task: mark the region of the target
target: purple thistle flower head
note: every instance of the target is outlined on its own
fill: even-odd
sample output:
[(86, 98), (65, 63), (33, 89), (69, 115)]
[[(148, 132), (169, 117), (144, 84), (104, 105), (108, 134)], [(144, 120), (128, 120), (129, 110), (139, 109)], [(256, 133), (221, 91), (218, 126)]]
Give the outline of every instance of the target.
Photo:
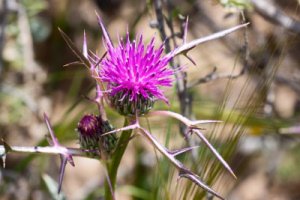
[(99, 142), (100, 136), (102, 133), (101, 122), (101, 118), (94, 115), (84, 115), (80, 121), (79, 122), (77, 128), (79, 135), (79, 143), (81, 147), (81, 148), (93, 151), (96, 151), (89, 154), (92, 156), (97, 156), (97, 154), (99, 147)]
[(89, 114), (90, 115), (84, 115), (81, 120), (80, 120), (78, 124), (78, 128), (77, 128), (80, 133), (83, 137), (96, 137), (97, 133), (101, 132), (101, 122), (97, 116)]
[(79, 133), (79, 141), (81, 148), (88, 150), (91, 150), (90, 155), (93, 156), (97, 156), (99, 151), (103, 159), (107, 158), (114, 150), (116, 146), (117, 142), (117, 137), (114, 135), (109, 135), (103, 136), (104, 133), (109, 132), (113, 130), (113, 128), (108, 121), (104, 121), (101, 117), (102, 116), (96, 116), (91, 114), (87, 114), (82, 117), (78, 124), (77, 129)]
[(172, 85), (172, 79), (173, 71), (168, 68), (168, 63), (172, 57), (168, 56), (163, 57), (162, 54), (164, 49), (163, 45), (156, 49), (154, 45), (154, 38), (145, 46), (142, 35), (134, 40), (130, 41), (128, 32), (126, 42), (119, 38), (119, 44), (115, 47), (114, 47), (104, 26), (100, 18), (98, 18), (103, 32), (104, 40), (107, 50), (107, 54), (101, 63), (98, 73), (98, 78), (107, 83), (107, 87), (112, 106), (121, 114), (126, 115), (145, 114), (152, 108), (154, 101), (160, 99), (168, 103), (168, 101), (160, 87), (164, 86), (168, 87)]

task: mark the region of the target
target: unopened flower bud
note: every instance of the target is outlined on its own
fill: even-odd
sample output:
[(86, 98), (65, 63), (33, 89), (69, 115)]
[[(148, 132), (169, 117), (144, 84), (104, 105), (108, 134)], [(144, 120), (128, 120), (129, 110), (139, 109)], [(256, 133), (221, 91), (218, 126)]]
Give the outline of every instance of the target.
[(117, 141), (117, 137), (113, 134), (109, 134), (104, 136), (101, 136), (105, 133), (113, 130), (113, 128), (108, 121), (103, 121), (101, 117), (93, 115), (89, 114), (91, 115), (86, 115), (79, 121), (77, 129), (79, 133), (79, 142), (82, 149), (84, 149), (89, 150), (88, 154), (92, 156), (96, 156), (100, 154), (101, 158), (108, 158), (114, 150), (116, 146)]
[(98, 117), (97, 117), (94, 115), (85, 115), (80, 121), (78, 124), (78, 131), (80, 132), (81, 136), (86, 137), (94, 137), (98, 134), (95, 133), (102, 131), (97, 129), (99, 129), (99, 122)]

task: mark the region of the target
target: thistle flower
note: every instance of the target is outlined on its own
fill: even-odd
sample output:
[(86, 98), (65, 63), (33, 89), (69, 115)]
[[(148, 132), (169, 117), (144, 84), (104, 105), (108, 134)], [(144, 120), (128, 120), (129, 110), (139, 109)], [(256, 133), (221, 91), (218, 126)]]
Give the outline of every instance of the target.
[(107, 88), (109, 92), (109, 97), (111, 105), (122, 115), (142, 115), (147, 113), (152, 108), (155, 101), (159, 99), (168, 102), (168, 101), (160, 87), (164, 85), (168, 87), (172, 85), (172, 76), (174, 72), (167, 66), (172, 57), (163, 57), (162, 53), (164, 50), (164, 45), (161, 45), (157, 50), (154, 46), (154, 36), (152, 39), (145, 47), (142, 34), (134, 40), (130, 41), (128, 32), (126, 42), (119, 38), (119, 44), (115, 48), (108, 37), (104, 37), (107, 51), (107, 54), (101, 63), (98, 74), (98, 78), (107, 83)]
[(81, 148), (86, 149), (93, 150), (97, 150), (99, 147), (98, 143), (99, 141), (99, 134), (100, 136), (102, 131), (101, 129), (101, 125), (97, 117), (93, 115), (86, 115), (79, 121), (77, 129), (79, 133), (79, 142), (81, 146)]
[[(127, 33), (126, 43), (121, 38), (115, 48), (104, 25), (98, 15), (98, 22), (102, 30), (104, 43), (107, 51), (101, 58), (92, 52), (88, 52), (86, 38), (84, 34), (84, 38), (82, 54), (74, 48), (74, 44), (63, 34), (64, 37), (69, 45), (83, 63), (90, 69), (92, 77), (97, 80), (97, 85), (96, 89), (99, 102), (99, 106), (103, 104), (103, 99), (110, 100), (109, 102), (120, 114), (131, 117), (125, 120), (125, 126), (121, 128), (103, 132), (102, 137), (109, 136), (121, 131), (123, 132), (109, 167), (108, 168), (110, 179), (109, 177), (108, 181), (112, 187), (106, 187), (106, 193), (109, 200), (110, 198), (109, 194), (113, 191), (116, 178), (116, 171), (120, 163), (121, 158), (130, 139), (131, 130), (136, 130), (152, 145), (159, 151), (178, 169), (180, 178), (187, 178), (210, 193), (222, 199), (220, 195), (204, 183), (199, 176), (184, 166), (176, 157), (181, 154), (191, 150), (197, 147), (188, 147), (177, 150), (170, 150), (159, 143), (155, 137), (146, 129), (141, 126), (139, 122), (139, 117), (143, 115), (152, 116), (163, 115), (177, 119), (186, 125), (188, 132), (185, 137), (189, 137), (193, 133), (197, 135), (229, 172), (235, 177), (234, 173), (226, 162), (203, 135), (197, 125), (205, 123), (215, 123), (220, 121), (210, 120), (200, 120), (192, 121), (181, 115), (170, 111), (150, 111), (156, 100), (162, 100), (168, 103), (168, 101), (160, 87), (164, 86), (169, 87), (172, 85), (172, 76), (175, 72), (167, 67), (171, 59), (177, 55), (186, 53), (198, 45), (205, 42), (222, 37), (248, 25), (243, 24), (211, 35), (188, 42), (184, 38), (184, 44), (163, 56), (164, 44), (156, 49), (154, 45), (154, 37), (146, 47), (143, 43), (143, 36), (141, 35), (131, 42)], [(106, 89), (103, 84), (106, 83)]]
[(79, 142), (81, 146), (81, 148), (86, 149), (91, 151), (87, 152), (93, 156), (97, 156), (98, 154), (96, 153), (100, 152), (101, 158), (106, 159), (104, 158), (108, 158), (110, 154), (114, 151), (117, 141), (117, 136), (113, 135), (102, 136), (103, 133), (114, 130), (113, 129), (113, 128), (109, 123), (108, 121), (103, 121), (101, 117), (90, 114), (82, 117), (83, 118), (79, 121), (77, 129), (79, 133)]
[(95, 116), (95, 115), (86, 115), (79, 121), (78, 126), (78, 130), (81, 134), (81, 137), (88, 137), (93, 138), (91, 137), (96, 137), (97, 134), (96, 133), (100, 131), (101, 133), (101, 128), (99, 131), (99, 122), (98, 118), (100, 118)]

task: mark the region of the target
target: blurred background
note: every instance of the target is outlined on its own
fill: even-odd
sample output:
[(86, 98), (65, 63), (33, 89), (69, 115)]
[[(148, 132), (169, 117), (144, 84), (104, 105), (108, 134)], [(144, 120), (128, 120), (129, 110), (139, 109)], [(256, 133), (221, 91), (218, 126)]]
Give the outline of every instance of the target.
[[(161, 1), (141, 0), (0, 0), (0, 135), (9, 145), (24, 146), (47, 145), (45, 137), (48, 133), (43, 118), (43, 112), (47, 113), (54, 127), (55, 132), (61, 143), (69, 147), (79, 147), (76, 129), (77, 123), (84, 114), (92, 113), (97, 114), (97, 108), (83, 97), (94, 97), (94, 81), (89, 76), (89, 72), (82, 65), (62, 67), (77, 60), (59, 33), (58, 26), (74, 41), (79, 50), (82, 45), (83, 31), (86, 31), (89, 49), (102, 55), (105, 51), (101, 38), (102, 34), (98, 26), (95, 11), (101, 15), (114, 42), (128, 30), (132, 38), (141, 33), (147, 42), (155, 35), (157, 47), (161, 44), (161, 31), (158, 29), (163, 22), (169, 45), (171, 49), (183, 43), (183, 29), (187, 15), (189, 19), (187, 39), (189, 41), (246, 22), (251, 22), (247, 28), (214, 41), (208, 42), (195, 48), (189, 52), (188, 57), (180, 56), (174, 60), (174, 64), (181, 66), (186, 74), (187, 82), (186, 96), (190, 101), (183, 103), (178, 100), (178, 92), (175, 87), (165, 89), (170, 102), (170, 106), (158, 101), (154, 108), (176, 111), (194, 119), (219, 119), (225, 122), (221, 124), (206, 126), (204, 132), (206, 136), (229, 163), (237, 174), (238, 180), (231, 178), (205, 147), (201, 145), (197, 138), (185, 141), (182, 136), (177, 122), (164, 118), (156, 118), (143, 121), (144, 125), (164, 144), (172, 149), (192, 144), (200, 145), (198, 150), (178, 158), (199, 174), (201, 178), (229, 200), (293, 200), (300, 199), (300, 121), (300, 36), (299, 0), (187, 0), (167, 0)], [(13, 200), (68, 199), (72, 200), (91, 199), (102, 199), (103, 194), (104, 172), (99, 161), (86, 158), (75, 158), (75, 168), (67, 166), (61, 194), (56, 194), (59, 166), (59, 156), (20, 154), (8, 154), (5, 167), (0, 170), (0, 200)], [(178, 172), (148, 143), (141, 137), (136, 137), (130, 144), (121, 163), (118, 176), (117, 199), (212, 199), (199, 188), (185, 180), (177, 180)], [(122, 124), (122, 118), (112, 110), (108, 109), (108, 116), (114, 126), (119, 128)], [(160, 10), (164, 21), (158, 21), (157, 16)]]

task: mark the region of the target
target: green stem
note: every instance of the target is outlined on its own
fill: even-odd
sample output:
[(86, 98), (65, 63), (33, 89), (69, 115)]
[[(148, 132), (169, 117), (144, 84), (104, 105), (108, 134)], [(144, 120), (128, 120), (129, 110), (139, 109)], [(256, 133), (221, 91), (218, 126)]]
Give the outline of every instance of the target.
[[(125, 130), (127, 131), (123, 131), (120, 138), (119, 139), (115, 152), (113, 154), (111, 159), (107, 161), (107, 163), (106, 165), (108, 173), (113, 191), (115, 190), (115, 188), (117, 173), (120, 162), (126, 149), (129, 142), (131, 136), (132, 130)], [(113, 200), (113, 199), (110, 187), (106, 180), (105, 187), (105, 200)], [(129, 125), (129, 119), (126, 118), (124, 123), (124, 127)]]

